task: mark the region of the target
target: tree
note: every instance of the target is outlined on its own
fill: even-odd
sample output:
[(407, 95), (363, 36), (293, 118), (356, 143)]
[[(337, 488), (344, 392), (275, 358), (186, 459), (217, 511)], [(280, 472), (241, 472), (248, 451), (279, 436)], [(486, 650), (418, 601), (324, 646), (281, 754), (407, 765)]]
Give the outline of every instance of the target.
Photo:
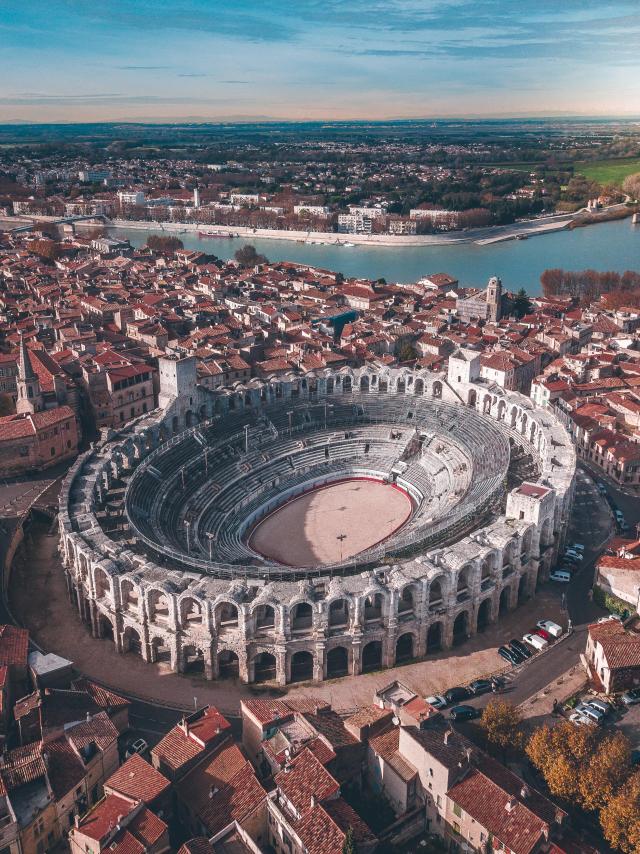
[(529, 312), (531, 308), (531, 303), (525, 290), (522, 287), (518, 292), (513, 303), (513, 311), (517, 318), (521, 318)]
[(2, 417), (13, 414), (15, 410), (12, 397), (7, 393), (2, 393), (0, 396), (0, 417)]
[(600, 822), (605, 837), (611, 845), (626, 854), (636, 854), (640, 849), (640, 772), (636, 772), (627, 782), (617, 794), (609, 800), (600, 813)]
[(532, 735), (526, 747), (526, 753), (533, 764), (542, 774), (551, 793), (566, 800), (581, 800), (580, 789), (580, 777), (589, 762), (594, 751), (596, 735), (591, 727), (578, 727), (567, 720), (553, 727), (546, 725), (538, 728)]
[(622, 189), (630, 196), (632, 200), (640, 200), (640, 172), (628, 176), (623, 180)]
[(505, 752), (510, 748), (521, 749), (525, 740), (521, 728), (522, 717), (518, 709), (507, 701), (495, 699), (489, 702), (482, 713), (481, 724), (489, 743)]
[(235, 260), (243, 267), (254, 267), (258, 265), (269, 263), (267, 258), (262, 254), (258, 254), (254, 246), (250, 244), (246, 244), (235, 252)]
[(356, 854), (356, 850), (355, 845), (353, 831), (352, 827), (349, 827), (345, 836), (342, 848), (342, 854)]
[(581, 803), (584, 808), (590, 810), (602, 809), (620, 789), (629, 774), (630, 764), (631, 746), (624, 733), (618, 731), (601, 739), (594, 753), (580, 774), (579, 788)]
[(30, 245), (30, 249), (43, 260), (50, 262), (52, 262), (59, 258), (63, 251), (62, 247), (57, 242), (56, 242), (45, 238), (33, 241)]
[(184, 248), (183, 242), (178, 238), (174, 236), (156, 235), (150, 235), (147, 240), (146, 246), (155, 251), (172, 253), (180, 249)]

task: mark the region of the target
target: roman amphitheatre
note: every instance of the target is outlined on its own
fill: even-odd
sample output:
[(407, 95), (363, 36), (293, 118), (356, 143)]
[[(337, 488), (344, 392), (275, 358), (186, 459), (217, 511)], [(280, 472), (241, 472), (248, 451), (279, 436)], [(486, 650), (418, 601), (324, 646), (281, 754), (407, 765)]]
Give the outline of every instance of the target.
[(212, 390), (198, 384), (194, 359), (160, 359), (160, 407), (119, 431), (107, 433), (71, 467), (60, 494), (60, 544), (69, 595), (94, 637), (111, 639), (120, 653), (131, 652), (180, 672), (218, 680), (236, 676), (247, 683), (317, 681), (362, 673), (422, 658), (460, 643), (534, 595), (556, 558), (571, 509), (576, 459), (569, 435), (549, 410), (535, 408), (530, 399), (481, 380), (478, 353), (459, 350), (450, 358), (448, 374), (372, 367), (283, 375)]

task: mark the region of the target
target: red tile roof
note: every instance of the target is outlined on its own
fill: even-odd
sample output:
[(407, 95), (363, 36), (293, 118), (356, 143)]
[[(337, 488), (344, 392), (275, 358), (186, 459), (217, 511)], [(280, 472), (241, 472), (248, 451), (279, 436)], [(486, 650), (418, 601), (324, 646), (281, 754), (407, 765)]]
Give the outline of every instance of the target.
[(305, 748), (293, 758), (285, 770), (280, 771), (275, 777), (276, 784), (285, 797), (289, 800), (297, 812), (302, 815), (310, 809), (312, 796), (319, 802), (339, 792), (339, 784), (324, 767), (309, 749)]
[(105, 783), (105, 787), (127, 797), (142, 801), (147, 805), (162, 796), (170, 787), (169, 781), (140, 755), (134, 753)]
[(233, 821), (237, 821), (240, 825), (262, 805), (266, 802), (266, 792), (258, 781), (251, 766), (248, 762), (229, 782), (226, 786), (212, 796), (209, 801), (201, 811), (199, 817), (205, 825), (209, 834), (213, 836)]
[(27, 665), (28, 652), (29, 634), (27, 630), (9, 625), (0, 625), (0, 665), (12, 666), (11, 665), (23, 667)]

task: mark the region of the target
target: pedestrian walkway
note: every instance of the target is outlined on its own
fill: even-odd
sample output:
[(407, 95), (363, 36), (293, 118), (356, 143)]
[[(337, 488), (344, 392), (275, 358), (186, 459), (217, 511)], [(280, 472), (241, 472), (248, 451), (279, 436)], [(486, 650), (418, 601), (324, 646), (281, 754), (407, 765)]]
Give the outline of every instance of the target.
[(496, 653), (497, 647), (514, 637), (519, 637), (542, 617), (562, 622), (557, 594), (549, 589), (542, 590), (535, 599), (501, 617), (499, 622), (458, 647), (423, 661), (368, 674), (320, 683), (291, 686), (286, 689), (246, 685), (238, 680), (213, 682), (172, 673), (164, 665), (148, 664), (135, 654), (119, 655), (111, 641), (94, 639), (69, 602), (63, 572), (57, 553), (57, 536), (47, 534), (47, 525), (33, 524), (15, 560), (10, 589), (10, 602), (13, 611), (30, 631), (33, 638), (42, 648), (70, 659), (83, 674), (129, 696), (177, 708), (193, 708), (195, 696), (199, 704), (211, 703), (226, 713), (237, 713), (242, 698), (264, 695), (280, 696), (285, 693), (328, 700), (337, 711), (347, 712), (370, 703), (376, 690), (397, 678), (423, 697), (508, 668)]

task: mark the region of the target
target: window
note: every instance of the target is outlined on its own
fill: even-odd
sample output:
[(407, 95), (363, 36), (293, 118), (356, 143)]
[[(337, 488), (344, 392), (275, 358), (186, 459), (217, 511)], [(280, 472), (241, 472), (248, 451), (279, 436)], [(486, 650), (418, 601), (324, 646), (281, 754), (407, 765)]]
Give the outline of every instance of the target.
[(462, 816), (462, 812), (461, 807), (457, 804), (454, 803), (453, 808), (453, 812), (456, 816), (460, 817)]
[(455, 833), (460, 834), (460, 826), (457, 822), (453, 822), (453, 829)]
[(53, 447), (51, 447), (50, 452), (51, 457), (55, 456), (55, 448)]
[(437, 795), (436, 803), (438, 807), (441, 807), (442, 805), (442, 800), (440, 795)]

